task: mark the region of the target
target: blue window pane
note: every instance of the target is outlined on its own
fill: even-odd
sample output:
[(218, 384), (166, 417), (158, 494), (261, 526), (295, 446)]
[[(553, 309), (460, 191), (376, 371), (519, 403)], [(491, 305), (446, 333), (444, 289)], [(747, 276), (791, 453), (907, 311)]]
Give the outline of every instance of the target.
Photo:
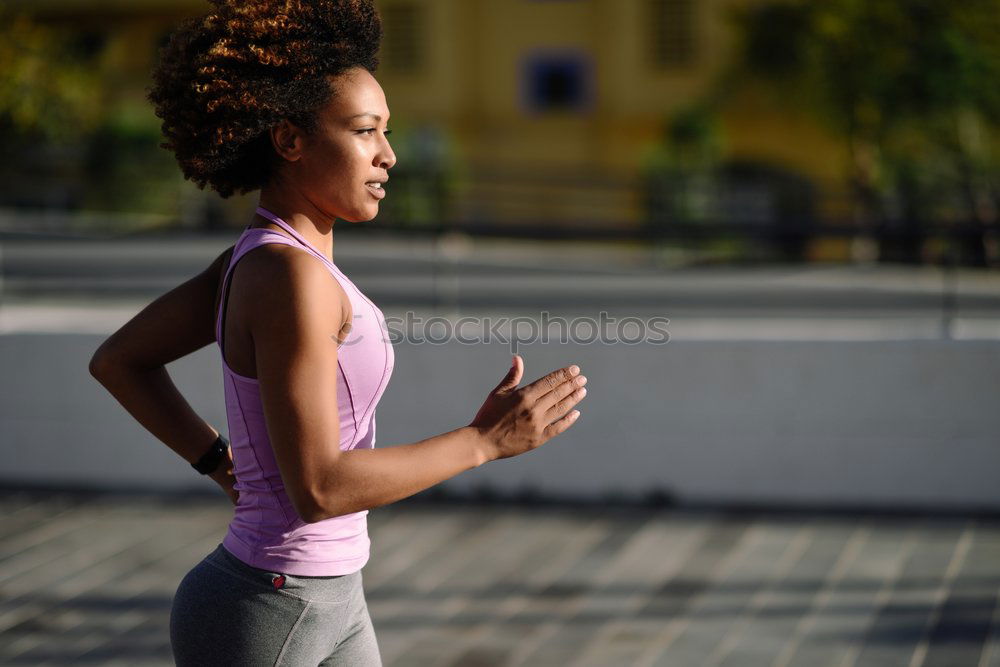
[(582, 54), (544, 54), (530, 56), (525, 60), (524, 79), (525, 102), (529, 111), (566, 111), (584, 110), (589, 104), (590, 92), (590, 67), (588, 59)]

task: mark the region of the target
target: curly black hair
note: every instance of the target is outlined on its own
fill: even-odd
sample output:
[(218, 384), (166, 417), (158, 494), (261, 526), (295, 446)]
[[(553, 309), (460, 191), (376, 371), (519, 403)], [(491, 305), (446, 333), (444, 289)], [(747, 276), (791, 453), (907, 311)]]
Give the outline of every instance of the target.
[(204, 189), (207, 184), (225, 199), (235, 192), (244, 193), (260, 188), (271, 179), (279, 159), (271, 145), (268, 130), (283, 119), (288, 119), (308, 132), (316, 128), (316, 113), (335, 93), (328, 78), (358, 66), (374, 73), (378, 64), (377, 54), (382, 35), (381, 20), (371, 0), (210, 0), (215, 8), (204, 17), (187, 20), (171, 35), (152, 74), (153, 83), (146, 94), (162, 124), (165, 143), (160, 144), (174, 153), (185, 177)]

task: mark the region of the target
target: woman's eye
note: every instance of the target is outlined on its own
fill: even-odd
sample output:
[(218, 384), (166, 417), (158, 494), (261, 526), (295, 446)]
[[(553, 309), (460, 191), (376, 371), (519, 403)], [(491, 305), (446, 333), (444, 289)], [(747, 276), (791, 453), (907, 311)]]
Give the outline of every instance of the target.
[[(376, 128), (367, 128), (357, 131), (360, 133), (369, 133), (374, 132)], [(387, 136), (391, 134), (392, 130), (387, 130), (383, 133)]]

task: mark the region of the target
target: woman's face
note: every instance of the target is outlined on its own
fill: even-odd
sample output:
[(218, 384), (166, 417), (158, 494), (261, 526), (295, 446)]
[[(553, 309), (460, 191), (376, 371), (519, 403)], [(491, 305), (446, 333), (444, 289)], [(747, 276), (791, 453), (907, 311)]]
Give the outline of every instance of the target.
[(333, 78), (334, 94), (330, 103), (318, 112), (317, 127), (311, 134), (299, 135), (301, 142), (298, 158), (286, 164), (290, 184), (315, 207), (328, 217), (353, 222), (372, 220), (377, 214), (379, 201), (385, 196), (385, 190), (380, 187), (388, 178), (387, 172), (397, 161), (387, 139), (389, 112), (382, 88), (373, 76), (364, 68), (355, 68)]

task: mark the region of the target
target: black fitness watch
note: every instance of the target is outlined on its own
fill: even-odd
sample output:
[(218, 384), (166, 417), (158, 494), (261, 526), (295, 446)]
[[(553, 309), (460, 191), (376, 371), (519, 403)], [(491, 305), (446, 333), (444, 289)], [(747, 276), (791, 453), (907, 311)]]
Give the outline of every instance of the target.
[(219, 436), (209, 449), (196, 463), (192, 463), (191, 466), (200, 473), (204, 475), (214, 472), (218, 467), (229, 447), (229, 441), (220, 432)]

